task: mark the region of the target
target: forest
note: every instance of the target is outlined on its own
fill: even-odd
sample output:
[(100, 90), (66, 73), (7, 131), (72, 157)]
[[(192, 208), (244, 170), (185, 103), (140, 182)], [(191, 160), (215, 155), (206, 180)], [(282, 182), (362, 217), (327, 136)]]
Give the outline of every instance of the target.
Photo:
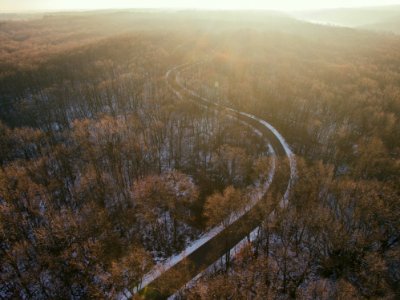
[[(140, 10), (45, 14), (32, 18), (0, 17), (0, 299), (164, 299), (172, 295), (177, 299), (397, 299), (400, 293), (400, 36), (393, 33), (311, 24), (280, 13), (264, 12), (139, 11)], [(231, 246), (211, 269), (203, 253), (219, 237), (224, 240), (233, 235), (233, 227), (239, 236), (243, 230), (248, 240), (231, 256)], [(208, 237), (205, 241), (176, 264), (169, 264), (167, 276), (149, 277), (161, 265), (166, 265)], [(247, 231), (253, 224), (258, 223), (256, 236)], [(203, 259), (189, 260), (192, 253)]]

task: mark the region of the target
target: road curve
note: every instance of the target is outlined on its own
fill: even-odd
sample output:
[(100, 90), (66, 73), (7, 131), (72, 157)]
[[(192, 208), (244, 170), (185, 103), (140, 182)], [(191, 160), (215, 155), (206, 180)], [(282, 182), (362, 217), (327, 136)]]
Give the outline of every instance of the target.
[[(262, 220), (260, 212), (264, 203), (266, 190), (261, 200), (255, 203), (236, 220), (226, 227), (216, 231), (212, 236), (196, 243), (194, 247), (187, 252), (171, 258), (161, 266), (153, 270), (145, 276), (140, 287), (134, 288), (133, 293), (139, 293), (147, 299), (164, 299), (173, 294), (192, 279), (200, 274), (222, 257), (243, 242), (243, 240), (258, 229)], [(264, 136), (270, 143), (269, 148), (276, 156), (276, 161), (274, 165), (274, 173), (276, 164), (282, 168), (279, 182), (274, 179), (273, 172), (267, 187), (272, 187), (283, 196), (279, 204), (281, 208), (287, 205), (290, 189), (296, 178), (296, 162), (295, 157), (290, 148), (280, 133), (269, 123), (253, 115), (239, 111), (221, 104), (215, 103), (199, 95), (184, 86), (179, 76), (180, 71), (195, 64), (183, 64), (170, 69), (166, 74), (166, 81), (169, 86), (180, 99), (188, 99), (207, 109), (221, 110), (227, 115), (234, 118), (252, 128)], [(126, 290), (122, 298), (127, 298), (132, 294)], [(289, 167), (283, 163), (286, 159), (289, 163)]]

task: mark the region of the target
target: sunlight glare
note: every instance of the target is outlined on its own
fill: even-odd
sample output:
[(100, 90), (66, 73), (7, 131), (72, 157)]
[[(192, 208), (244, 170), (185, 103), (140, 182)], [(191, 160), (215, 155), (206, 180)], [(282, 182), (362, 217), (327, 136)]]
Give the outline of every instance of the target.
[(383, 5), (400, 4), (400, 0), (328, 0), (324, 1), (316, 0), (282, 0), (278, 1), (274, 0), (206, 0), (198, 1), (192, 0), (172, 0), (168, 1), (164, 0), (61, 0), (57, 1), (51, 0), (0, 0), (0, 11), (16, 10), (86, 10), (109, 9), (138, 8), (156, 8), (179, 9), (223, 9), (236, 10), (243, 9), (252, 10), (259, 9), (288, 11), (295, 10), (320, 9), (340, 7), (375, 6)]

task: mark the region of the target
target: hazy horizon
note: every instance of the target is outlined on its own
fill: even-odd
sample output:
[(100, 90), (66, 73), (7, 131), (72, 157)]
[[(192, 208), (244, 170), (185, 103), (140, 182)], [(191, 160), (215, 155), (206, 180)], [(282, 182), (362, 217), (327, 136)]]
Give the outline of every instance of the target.
[(352, 0), (348, 1), (338, 0), (319, 1), (315, 0), (298, 1), (292, 0), (285, 0), (278, 2), (270, 0), (264, 1), (260, 0), (238, 1), (219, 0), (215, 1), (210, 0), (196, 1), (191, 0), (187, 1), (179, 0), (168, 1), (154, 0), (133, 0), (135, 1), (119, 0), (115, 1), (109, 0), (89, 0), (85, 1), (71, 0), (52, 1), (44, 0), (34, 0), (30, 1), (22, 0), (0, 0), (0, 13), (21, 12), (60, 11), (98, 10), (115, 9), (184, 9), (207, 10), (271, 10), (284, 11), (307, 10), (313, 10), (343, 8), (362, 8), (382, 6), (400, 5), (400, 0), (388, 0), (384, 1), (372, 0), (363, 1), (357, 0)]

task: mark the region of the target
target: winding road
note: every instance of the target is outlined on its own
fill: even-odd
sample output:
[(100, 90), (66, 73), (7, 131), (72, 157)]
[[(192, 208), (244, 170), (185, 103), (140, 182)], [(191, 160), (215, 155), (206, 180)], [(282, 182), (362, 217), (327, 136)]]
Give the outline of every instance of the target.
[[(206, 109), (218, 110), (223, 112), (229, 117), (234, 118), (245, 125), (251, 127), (257, 134), (261, 135), (269, 142), (267, 146), (274, 159), (269, 177), (254, 201), (234, 217), (230, 219), (229, 225), (224, 227), (220, 225), (212, 229), (190, 245), (183, 252), (168, 259), (161, 265), (157, 266), (144, 277), (140, 286), (135, 288), (131, 291), (125, 290), (120, 299), (128, 299), (132, 294), (139, 293), (147, 299), (166, 299), (180, 289), (187, 283), (196, 279), (218, 262), (228, 253), (233, 253), (248, 241), (255, 239), (263, 217), (262, 211), (266, 198), (267, 190), (272, 189), (283, 196), (279, 204), (282, 208), (286, 207), (291, 187), (296, 178), (296, 162), (295, 157), (290, 148), (280, 133), (269, 123), (255, 116), (212, 101), (201, 96), (184, 86), (179, 76), (181, 71), (196, 64), (192, 63), (177, 66), (169, 70), (165, 75), (167, 83), (178, 98), (193, 101)], [(275, 176), (276, 170), (279, 170), (279, 176)]]

